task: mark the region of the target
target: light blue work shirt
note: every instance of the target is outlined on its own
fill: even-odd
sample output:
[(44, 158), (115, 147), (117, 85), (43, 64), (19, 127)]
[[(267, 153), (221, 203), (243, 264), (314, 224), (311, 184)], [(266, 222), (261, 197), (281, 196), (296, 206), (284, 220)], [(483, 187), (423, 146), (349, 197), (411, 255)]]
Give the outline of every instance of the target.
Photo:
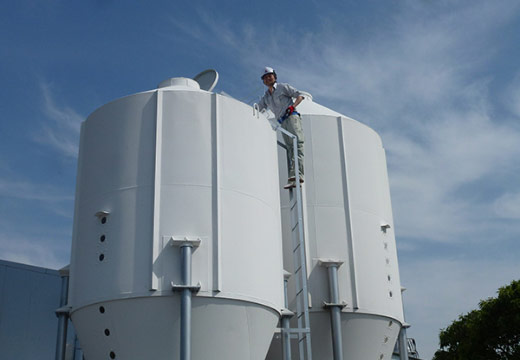
[(303, 96), (305, 95), (290, 85), (285, 83), (274, 83), (274, 90), (271, 95), (268, 88), (264, 95), (261, 99), (259, 103), (259, 110), (261, 111), (267, 108), (272, 111), (276, 118), (276, 119), (280, 119), (284, 115), (286, 110), (289, 106), (293, 105), (293, 98), (297, 98), (299, 96)]

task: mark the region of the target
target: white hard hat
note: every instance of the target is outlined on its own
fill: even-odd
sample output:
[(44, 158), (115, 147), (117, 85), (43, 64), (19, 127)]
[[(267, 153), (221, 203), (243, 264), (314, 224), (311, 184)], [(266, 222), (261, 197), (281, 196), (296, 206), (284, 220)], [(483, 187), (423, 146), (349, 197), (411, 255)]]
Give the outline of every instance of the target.
[(264, 76), (268, 74), (272, 74), (276, 77), (275, 78), (277, 77), (276, 73), (274, 69), (270, 67), (265, 67), (264, 72), (262, 74), (261, 78), (262, 80)]

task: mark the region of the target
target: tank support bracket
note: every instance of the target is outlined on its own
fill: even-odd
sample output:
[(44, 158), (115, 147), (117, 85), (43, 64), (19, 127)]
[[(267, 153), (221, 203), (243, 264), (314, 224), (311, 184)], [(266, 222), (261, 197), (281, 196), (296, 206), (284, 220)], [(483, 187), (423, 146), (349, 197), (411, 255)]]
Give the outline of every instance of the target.
[(196, 248), (200, 246), (201, 241), (201, 237), (197, 237), (177, 236), (163, 236), (163, 242), (164, 244), (176, 247), (190, 246)]
[(192, 293), (196, 293), (200, 291), (201, 287), (200, 281), (197, 285), (192, 286), (188, 285), (179, 285), (173, 283), (173, 282), (171, 283), (172, 291), (177, 292), (181, 292), (181, 291), (186, 289), (192, 292)]
[(327, 309), (328, 308), (339, 307), (341, 309), (346, 307), (349, 305), (344, 301), (340, 302), (342, 303), (333, 303), (323, 302), (323, 308)]

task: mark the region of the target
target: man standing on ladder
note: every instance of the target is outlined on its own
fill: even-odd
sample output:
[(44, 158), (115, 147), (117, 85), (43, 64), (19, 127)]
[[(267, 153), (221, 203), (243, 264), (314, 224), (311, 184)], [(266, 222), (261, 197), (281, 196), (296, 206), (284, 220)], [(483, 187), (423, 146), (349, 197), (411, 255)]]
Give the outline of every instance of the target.
[[(304, 182), (304, 134), (300, 115), (295, 108), (301, 103), (304, 98), (303, 94), (288, 84), (282, 83), (277, 83), (277, 75), (273, 68), (266, 66), (261, 78), (268, 88), (259, 103), (259, 110), (262, 111), (268, 108), (273, 112), (277, 120), (281, 125), (282, 128), (297, 136), (297, 144), (300, 182)], [(295, 188), (295, 174), (294, 153), (292, 139), (283, 133), (284, 140), (287, 147), (287, 153), (289, 165), (289, 175), (288, 184), (283, 187), (286, 189)], [(297, 99), (293, 102), (293, 98)]]

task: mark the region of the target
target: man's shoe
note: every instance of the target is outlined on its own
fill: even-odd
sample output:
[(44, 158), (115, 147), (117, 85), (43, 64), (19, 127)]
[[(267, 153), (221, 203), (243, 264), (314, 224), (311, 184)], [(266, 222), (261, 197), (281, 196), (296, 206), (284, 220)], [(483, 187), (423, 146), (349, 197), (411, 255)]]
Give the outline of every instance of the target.
[[(288, 180), (290, 182), (295, 182), (296, 178), (294, 175), (293, 177), (289, 177)], [(304, 181), (304, 179), (301, 175), (300, 177), (300, 183), (303, 183)]]
[(284, 189), (288, 189), (295, 188), (296, 186), (295, 182), (293, 181), (291, 182), (290, 182), (284, 186)]

